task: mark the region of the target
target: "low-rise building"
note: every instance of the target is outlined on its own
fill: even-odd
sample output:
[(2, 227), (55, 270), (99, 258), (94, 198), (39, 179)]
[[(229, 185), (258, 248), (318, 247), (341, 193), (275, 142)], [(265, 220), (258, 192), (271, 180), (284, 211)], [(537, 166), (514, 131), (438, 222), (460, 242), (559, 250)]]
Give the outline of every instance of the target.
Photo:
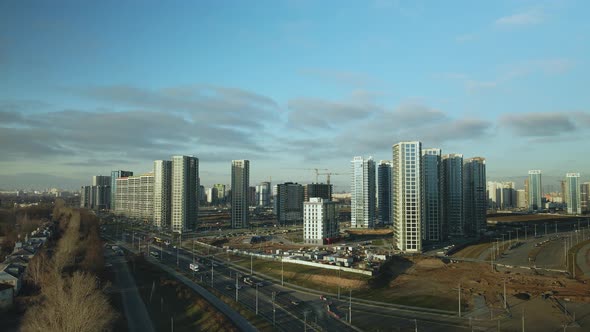
[(14, 289), (11, 285), (5, 284), (0, 284), (0, 310), (6, 310), (12, 307), (14, 300)]

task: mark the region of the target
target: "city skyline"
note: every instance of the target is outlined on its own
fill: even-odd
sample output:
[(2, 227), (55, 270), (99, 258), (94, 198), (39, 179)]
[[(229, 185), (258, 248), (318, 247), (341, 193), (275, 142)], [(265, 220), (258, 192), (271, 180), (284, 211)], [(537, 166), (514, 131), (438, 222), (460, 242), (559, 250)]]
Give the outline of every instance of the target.
[[(231, 10), (219, 3), (119, 4), (113, 17), (114, 2), (84, 4), (75, 2), (29, 6), (26, 1), (0, 4), (0, 151), (0, 187), (31, 186), (44, 177), (48, 183), (77, 189), (91, 175), (127, 168), (140, 174), (149, 170), (149, 164), (170, 154), (199, 156), (201, 177), (206, 185), (229, 182), (228, 161), (245, 158), (257, 163), (251, 174), (252, 184), (264, 181), (306, 183), (314, 174), (293, 168), (315, 165), (337, 172), (345, 170), (351, 155), (372, 155), (377, 160), (388, 160), (390, 147), (398, 141), (419, 140), (426, 146), (443, 146), (445, 152), (486, 156), (488, 179), (498, 179), (525, 174), (528, 169), (543, 169), (544, 176), (560, 176), (567, 172), (587, 173), (590, 157), (578, 154), (574, 143), (588, 138), (590, 96), (584, 90), (590, 76), (588, 32), (583, 14), (590, 4), (581, 1), (529, 3), (496, 2), (487, 4), (462, 1), (452, 11), (443, 4), (385, 1), (353, 3), (343, 7), (331, 2), (321, 3), (272, 1), (260, 6), (236, 2)], [(347, 176), (333, 176), (336, 192), (347, 187)], [(158, 27), (150, 24), (161, 11), (171, 15), (159, 18)], [(438, 21), (434, 30), (423, 21)], [(133, 23), (122, 18), (134, 16)], [(356, 25), (348, 25), (354, 16)]]

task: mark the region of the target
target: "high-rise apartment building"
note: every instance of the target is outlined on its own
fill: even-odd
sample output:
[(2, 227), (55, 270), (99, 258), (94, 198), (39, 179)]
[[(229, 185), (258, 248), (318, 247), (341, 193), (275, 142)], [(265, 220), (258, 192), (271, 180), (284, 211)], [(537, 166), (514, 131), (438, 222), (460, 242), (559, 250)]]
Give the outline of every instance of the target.
[(590, 182), (586, 182), (582, 184), (581, 185), (581, 190), (580, 188), (581, 196), (581, 201), (580, 199), (582, 213), (586, 213), (590, 211)]
[(99, 210), (110, 209), (111, 187), (111, 177), (109, 176), (98, 175), (92, 177), (92, 194), (91, 192), (92, 200), (92, 209)]
[(171, 222), (171, 211), (172, 173), (172, 161), (166, 160), (156, 160), (154, 163), (154, 204), (153, 202), (154, 211), (153, 215), (154, 225), (157, 227), (170, 226)]
[(486, 213), (487, 207), (486, 184), (486, 166), (485, 159), (480, 157), (475, 157), (464, 160), (463, 169), (463, 176), (464, 214), (465, 230), (467, 234), (474, 236), (480, 236), (485, 233), (487, 226)]
[(172, 166), (171, 205), (171, 227), (173, 232), (180, 233), (195, 230), (197, 222), (199, 198), (199, 163), (198, 158), (191, 156), (172, 156)]
[(300, 184), (289, 182), (277, 185), (277, 191), (274, 203), (274, 213), (276, 214), (278, 223), (283, 225), (286, 224), (302, 222), (303, 218), (304, 187)]
[(150, 173), (137, 176), (122, 177), (116, 178), (116, 205), (114, 208), (115, 213), (124, 215), (133, 218), (147, 222), (152, 222), (154, 213), (154, 173)]
[(422, 167), (422, 179), (421, 183), (422, 187), (422, 239), (426, 241), (442, 241), (442, 215), (441, 206), (442, 202), (441, 187), (441, 149), (436, 148), (422, 149), (421, 169)]
[(421, 162), (421, 142), (414, 141), (396, 143), (392, 149), (393, 154), (392, 163), (392, 211), (394, 230), (394, 238), (397, 248), (404, 252), (422, 252), (422, 240), (421, 229), (422, 225), (421, 184), (422, 175)]
[(378, 220), (381, 225), (388, 225), (392, 224), (391, 213), (391, 162), (389, 161), (381, 160), (377, 168), (377, 193), (378, 215)]
[(332, 191), (333, 189), (332, 184), (316, 183), (306, 184), (304, 188), (304, 201), (308, 202), (310, 198), (317, 197), (330, 201), (332, 200)]
[(315, 197), (311, 197), (309, 202), (303, 202), (303, 207), (304, 211), (303, 215), (304, 221), (303, 233), (305, 243), (321, 245), (328, 243), (330, 243), (339, 236), (339, 226), (336, 217), (336, 206), (335, 202), (329, 201), (322, 198)]
[(578, 173), (566, 173), (566, 187), (565, 194), (567, 209), (567, 214), (573, 214), (578, 215), (582, 213), (581, 198), (581, 190), (579, 182), (580, 174)]
[(374, 228), (376, 216), (376, 192), (375, 163), (372, 157), (364, 158), (360, 156), (355, 156), (351, 162), (352, 168), (351, 199), (351, 228)]
[(542, 200), (543, 192), (542, 187), (541, 174), (541, 170), (528, 170), (528, 192), (529, 210), (534, 211), (539, 211), (543, 209)]
[(463, 186), (463, 155), (459, 154), (446, 154), (442, 156), (442, 177), (441, 175), (442, 193), (443, 233), (445, 238), (449, 236), (458, 237), (465, 235), (464, 229)]
[(517, 192), (517, 208), (522, 209), (527, 209), (528, 207), (528, 202), (526, 198), (526, 191), (523, 189), (518, 189)]
[(249, 160), (232, 160), (231, 179), (231, 216), (232, 228), (247, 228), (249, 225), (249, 173), (250, 169), (249, 164)]
[(117, 194), (116, 180), (121, 177), (126, 177), (133, 176), (133, 171), (116, 170), (115, 171), (111, 171), (111, 175), (110, 179), (111, 181), (110, 185), (111, 195), (110, 202), (111, 210), (115, 210), (116, 208), (116, 192)]
[(206, 196), (207, 203), (212, 204), (216, 204), (217, 202), (217, 191), (215, 187), (210, 187), (212, 188), (206, 188), (205, 192)]
[(498, 182), (490, 181), (487, 182), (488, 204), (489, 208), (494, 210), (503, 209), (508, 209), (515, 208), (517, 204), (516, 203), (517, 198), (516, 195), (515, 182)]
[(249, 206), (256, 206), (258, 205), (256, 193), (256, 186), (250, 186), (248, 189), (248, 200)]
[(271, 183), (269, 182), (262, 182), (257, 186), (256, 187), (256, 199), (257, 203), (256, 205), (263, 207), (269, 207), (271, 204)]
[(226, 200), (226, 195), (227, 197), (226, 190), (226, 186), (223, 184), (214, 184), (214, 186), (213, 186), (217, 191), (217, 200), (218, 204), (225, 204)]

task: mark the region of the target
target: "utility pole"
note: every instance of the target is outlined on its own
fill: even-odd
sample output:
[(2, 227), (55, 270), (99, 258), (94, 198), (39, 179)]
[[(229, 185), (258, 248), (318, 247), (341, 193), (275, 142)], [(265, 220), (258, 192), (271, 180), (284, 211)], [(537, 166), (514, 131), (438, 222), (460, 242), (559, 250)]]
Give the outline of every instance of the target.
[(509, 248), (511, 244), (511, 235), (512, 231), (508, 231), (509, 239)]
[(275, 301), (276, 292), (274, 290), (272, 293), (272, 297), (273, 313), (273, 326), (275, 326), (275, 324), (276, 320), (275, 319), (276, 317), (275, 312), (276, 314)]
[(537, 236), (537, 224), (534, 224), (534, 234), (536, 238)]
[(557, 234), (557, 221), (555, 221), (555, 234)]
[(250, 255), (251, 261), (251, 271), (250, 275), (253, 276), (253, 258), (252, 254)]
[(504, 291), (504, 309), (507, 309), (507, 305), (506, 288), (506, 279), (502, 280), (504, 281), (503, 285)]
[(176, 250), (177, 248), (177, 268), (179, 265), (179, 247), (177, 246)]
[(522, 332), (525, 332), (525, 318), (524, 307), (522, 310)]
[(418, 332), (418, 328), (417, 319), (414, 319), (415, 323), (415, 332)]
[(238, 281), (239, 273), (236, 273), (236, 282), (235, 286), (236, 292), (236, 302), (238, 302), (239, 296), (239, 291), (238, 287), (239, 287)]
[(573, 277), (575, 280), (575, 272), (576, 268), (575, 259), (575, 253), (570, 254), (572, 255), (572, 265), (571, 263)]
[(214, 268), (213, 261), (211, 258), (211, 286), (213, 289), (214, 285), (213, 282), (214, 272)]
[(525, 241), (528, 240), (528, 225), (525, 225)]
[(351, 299), (352, 289), (350, 289), (349, 292), (349, 323), (352, 324), (352, 309), (351, 302), (352, 304)]
[(284, 263), (283, 258), (285, 258), (281, 256), (281, 286), (284, 286)]
[(195, 261), (195, 239), (193, 239), (193, 246), (192, 250), (193, 256), (193, 264)]
[(459, 282), (458, 293), (458, 314), (460, 318), (461, 316), (461, 285)]
[(307, 322), (307, 317), (308, 311), (306, 311), (308, 310), (304, 311), (304, 332), (308, 331), (307, 330), (307, 325), (306, 320)]
[(519, 228), (516, 228), (516, 241), (518, 242), (519, 241), (519, 237), (518, 234)]
[(258, 315), (258, 284), (256, 284), (256, 305), (255, 307), (256, 311), (256, 315)]

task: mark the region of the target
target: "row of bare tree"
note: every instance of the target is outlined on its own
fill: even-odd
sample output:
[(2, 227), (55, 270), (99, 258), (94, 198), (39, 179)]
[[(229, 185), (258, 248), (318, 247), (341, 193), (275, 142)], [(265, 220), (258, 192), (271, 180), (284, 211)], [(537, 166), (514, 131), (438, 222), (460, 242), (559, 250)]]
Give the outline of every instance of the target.
[(116, 315), (104, 291), (104, 287), (100, 287), (100, 280), (96, 274), (101, 271), (104, 265), (103, 256), (103, 248), (99, 235), (99, 223), (97, 218), (86, 211), (67, 207), (63, 201), (57, 199), (53, 213), (54, 220), (59, 221), (59, 229), (60, 237), (52, 254), (48, 251), (42, 252), (35, 256), (30, 262), (27, 268), (27, 281), (39, 290), (38, 302), (26, 311), (21, 328), (22, 331), (101, 331), (110, 330)]

